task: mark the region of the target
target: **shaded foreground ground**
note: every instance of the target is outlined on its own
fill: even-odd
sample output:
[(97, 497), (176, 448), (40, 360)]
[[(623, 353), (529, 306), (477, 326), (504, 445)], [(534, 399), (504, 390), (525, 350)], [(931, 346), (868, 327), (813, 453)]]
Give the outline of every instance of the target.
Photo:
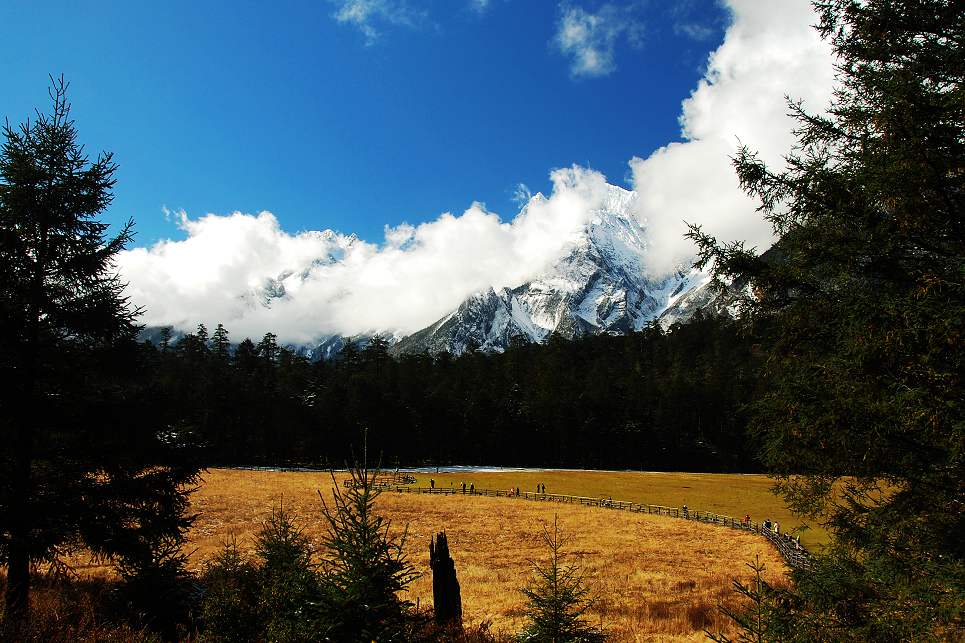
[[(735, 577), (750, 578), (745, 563), (760, 555), (771, 581), (782, 583), (786, 569), (776, 551), (759, 536), (720, 527), (673, 519), (594, 508), (511, 499), (458, 496), (429, 496), (386, 493), (379, 500), (380, 511), (393, 520), (393, 528), (400, 531), (408, 524), (407, 555), (419, 571), (428, 573), (428, 543), (433, 533), (446, 529), (462, 589), (465, 619), (471, 623), (492, 622), (494, 630), (516, 631), (521, 625), (523, 598), (517, 590), (529, 581), (532, 561), (546, 558), (539, 541), (542, 528), (558, 514), (561, 527), (570, 536), (568, 551), (586, 567), (599, 600), (591, 619), (604, 625), (617, 641), (668, 640), (704, 640), (703, 630), (724, 626), (715, 609), (721, 600), (732, 601), (731, 581)], [(315, 541), (321, 533), (319, 489), (328, 497), (332, 478), (320, 473), (211, 470), (193, 500), (193, 509), (201, 514), (191, 534), (194, 566), (217, 550), (227, 536), (234, 535), (243, 550), (253, 550), (254, 536), (263, 520), (283, 501), (286, 509), (294, 511)], [(424, 606), (431, 603), (431, 578), (427, 575), (412, 584), (409, 599)], [(562, 478), (544, 476), (546, 486), (562, 482)]]

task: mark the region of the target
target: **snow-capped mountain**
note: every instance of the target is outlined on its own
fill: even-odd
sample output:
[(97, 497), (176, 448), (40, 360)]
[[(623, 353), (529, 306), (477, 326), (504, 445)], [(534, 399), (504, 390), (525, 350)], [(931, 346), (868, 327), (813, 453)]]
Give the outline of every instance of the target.
[(343, 261), (360, 241), (355, 234), (342, 235), (330, 230), (306, 232), (318, 239), (324, 250), (323, 254), (296, 262), (290, 267), (284, 269), (279, 274), (266, 276), (260, 283), (249, 288), (239, 296), (239, 303), (248, 308), (264, 307), (271, 308), (273, 302), (288, 296), (295, 296), (303, 283), (311, 279), (316, 268), (333, 265)]
[[(531, 280), (514, 286), (486, 289), (469, 296), (454, 310), (426, 328), (406, 336), (393, 330), (358, 330), (350, 339), (320, 331), (314, 341), (288, 346), (309, 359), (334, 359), (348, 341), (362, 346), (376, 333), (389, 340), (393, 354), (450, 352), (458, 355), (471, 346), (484, 351), (504, 351), (516, 337), (529, 342), (541, 342), (554, 332), (568, 338), (604, 333), (620, 334), (638, 330), (655, 321), (664, 326), (688, 320), (698, 309), (727, 315), (733, 298), (721, 297), (709, 287), (709, 274), (690, 269), (655, 278), (646, 274), (649, 241), (646, 231), (633, 214), (636, 193), (608, 185), (605, 199), (574, 234), (559, 257)], [(315, 269), (338, 265), (357, 249), (358, 238), (325, 231), (317, 234), (324, 252), (319, 255), (292, 257), (287, 267), (237, 295), (238, 306), (245, 309), (275, 308), (280, 302), (298, 297), (305, 284), (316, 277)], [(143, 338), (152, 340), (159, 337), (159, 327), (144, 329)], [(546, 199), (538, 193), (530, 201), (521, 214)], [(181, 333), (172, 334), (172, 341), (177, 341)]]
[(589, 220), (558, 260), (548, 269), (530, 281), (513, 288), (489, 289), (469, 297), (454, 311), (426, 328), (400, 340), (392, 349), (397, 354), (448, 351), (458, 355), (471, 345), (485, 351), (503, 351), (515, 336), (538, 343), (554, 332), (568, 338), (601, 333), (623, 333), (637, 330), (656, 319), (665, 325), (688, 319), (697, 309), (712, 305), (716, 296), (708, 289), (709, 275), (696, 270), (680, 271), (661, 278), (648, 277), (645, 268), (648, 244), (646, 232), (632, 212), (635, 193), (611, 185), (601, 209), (592, 212)]

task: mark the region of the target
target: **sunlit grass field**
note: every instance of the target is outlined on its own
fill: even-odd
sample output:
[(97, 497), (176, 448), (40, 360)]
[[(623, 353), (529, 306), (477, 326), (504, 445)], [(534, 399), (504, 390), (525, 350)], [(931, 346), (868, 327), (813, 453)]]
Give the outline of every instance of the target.
[[(544, 471), (507, 471), (476, 473), (416, 473), (417, 486), (429, 486), (430, 479), (435, 479), (437, 487), (460, 486), (461, 482), (472, 483), (478, 488), (507, 489), (519, 487), (521, 491), (535, 492), (537, 483), (545, 484), (547, 493), (607, 498), (648, 504), (678, 507), (686, 505), (692, 510), (706, 511), (738, 518), (748, 513), (754, 522), (760, 523), (766, 518), (779, 522), (782, 532), (802, 528), (802, 521), (788, 510), (781, 499), (770, 491), (774, 481), (764, 475), (744, 474), (729, 474), (548, 470)], [(802, 544), (815, 549), (827, 541), (827, 534), (819, 525), (800, 530)]]
[[(721, 527), (668, 518), (582, 506), (474, 496), (432, 496), (386, 492), (377, 500), (381, 512), (392, 520), (396, 534), (408, 525), (406, 553), (418, 571), (428, 573), (428, 543), (435, 532), (446, 530), (461, 585), (465, 618), (468, 623), (491, 622), (494, 630), (516, 632), (522, 623), (524, 598), (518, 590), (530, 580), (532, 561), (546, 558), (539, 534), (556, 516), (569, 541), (570, 560), (584, 565), (598, 600), (590, 619), (606, 627), (617, 641), (704, 640), (703, 632), (729, 626), (717, 613), (717, 604), (735, 600), (730, 584), (735, 577), (750, 579), (746, 563), (760, 557), (772, 582), (784, 583), (786, 568), (776, 551), (760, 536)], [(296, 514), (310, 537), (317, 543), (322, 532), (319, 492), (330, 494), (332, 479), (325, 473), (212, 470), (206, 472), (202, 486), (193, 496), (192, 509), (201, 513), (190, 535), (193, 567), (216, 552), (227, 536), (234, 536), (243, 550), (253, 551), (254, 537), (264, 519), (281, 504)], [(686, 503), (691, 507), (732, 514), (733, 501), (702, 502), (727, 485), (741, 485), (748, 512), (767, 495), (767, 478), (742, 476), (694, 476), (690, 474), (652, 474), (585, 472), (500, 473), (489, 474), (420, 476), (419, 485), (434, 477), (438, 486), (471, 482), (480, 488), (534, 487), (539, 480), (551, 492), (601, 496), (670, 505)], [(408, 598), (424, 607), (431, 602), (431, 577), (427, 575), (413, 583)], [(346, 474), (335, 473), (339, 484)]]

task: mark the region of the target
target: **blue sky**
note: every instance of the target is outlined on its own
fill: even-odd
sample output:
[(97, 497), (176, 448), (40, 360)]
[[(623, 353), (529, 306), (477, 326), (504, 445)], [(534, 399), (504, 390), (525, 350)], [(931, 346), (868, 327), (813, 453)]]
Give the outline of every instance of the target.
[(247, 2), (7, 2), (0, 4), (0, 114), (15, 124), (47, 104), (47, 74), (65, 74), (80, 135), (90, 151), (111, 150), (120, 166), (115, 200), (106, 217), (111, 222), (135, 218), (138, 247), (186, 235), (161, 209), (185, 210), (189, 216), (271, 210), (285, 231), (331, 228), (379, 243), (386, 225), (431, 221), (444, 211), (460, 213), (477, 199), (508, 221), (518, 209), (513, 197), (518, 184), (548, 192), (550, 169), (578, 164), (598, 170), (614, 183), (630, 185), (628, 161), (679, 139), (681, 104), (704, 74), (709, 53), (720, 45), (730, 18), (730, 10), (710, 0), (665, 3), (629, 0), (565, 2), (534, 0), (349, 0), (277, 3)]
[[(692, 264), (694, 249), (685, 222), (700, 224), (716, 238), (767, 248), (774, 233), (739, 187), (730, 160), (742, 141), (778, 168), (794, 142), (785, 96), (793, 96), (815, 111), (825, 109), (833, 86), (832, 52), (811, 27), (816, 20), (809, 0), (320, 0), (300, 3), (229, 2), (54, 2), (7, 0), (0, 4), (0, 114), (16, 124), (47, 103), (47, 74), (62, 74), (70, 81), (75, 120), (89, 151), (112, 150), (120, 167), (114, 203), (105, 217), (115, 223), (134, 217), (138, 235), (132, 248), (118, 255), (117, 267), (131, 301), (144, 309), (141, 323), (186, 329), (223, 322), (235, 336), (259, 337), (271, 329), (283, 342), (306, 343), (331, 333), (412, 332), (437, 320), (481, 289), (517, 286), (551, 268), (608, 200), (608, 182), (634, 190), (630, 209), (646, 233), (645, 271), (655, 282)], [(517, 216), (520, 183), (549, 197)], [(287, 294), (264, 307), (264, 292), (280, 283)]]

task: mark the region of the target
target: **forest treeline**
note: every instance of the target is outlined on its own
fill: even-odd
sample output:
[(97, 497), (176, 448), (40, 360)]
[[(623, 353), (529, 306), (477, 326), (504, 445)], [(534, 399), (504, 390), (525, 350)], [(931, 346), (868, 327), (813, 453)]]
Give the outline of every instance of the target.
[(758, 471), (753, 448), (746, 437), (743, 406), (756, 388), (751, 344), (729, 319), (698, 315), (693, 321), (664, 330), (656, 325), (625, 336), (602, 335), (570, 341), (554, 335), (541, 345), (517, 340), (503, 355), (469, 351), (457, 357), (447, 353), (391, 356), (387, 340), (377, 337), (360, 346), (349, 342), (335, 360), (311, 361), (284, 346), (270, 332), (256, 343), (247, 338), (232, 346), (230, 332), (220, 325), (209, 333), (204, 324), (175, 343), (164, 340), (143, 345), (146, 366), (156, 379), (155, 418), (168, 418), (171, 429), (199, 447), (208, 465), (294, 465), (339, 466), (349, 460), (364, 428), (386, 466), (458, 464), (707, 471)]

